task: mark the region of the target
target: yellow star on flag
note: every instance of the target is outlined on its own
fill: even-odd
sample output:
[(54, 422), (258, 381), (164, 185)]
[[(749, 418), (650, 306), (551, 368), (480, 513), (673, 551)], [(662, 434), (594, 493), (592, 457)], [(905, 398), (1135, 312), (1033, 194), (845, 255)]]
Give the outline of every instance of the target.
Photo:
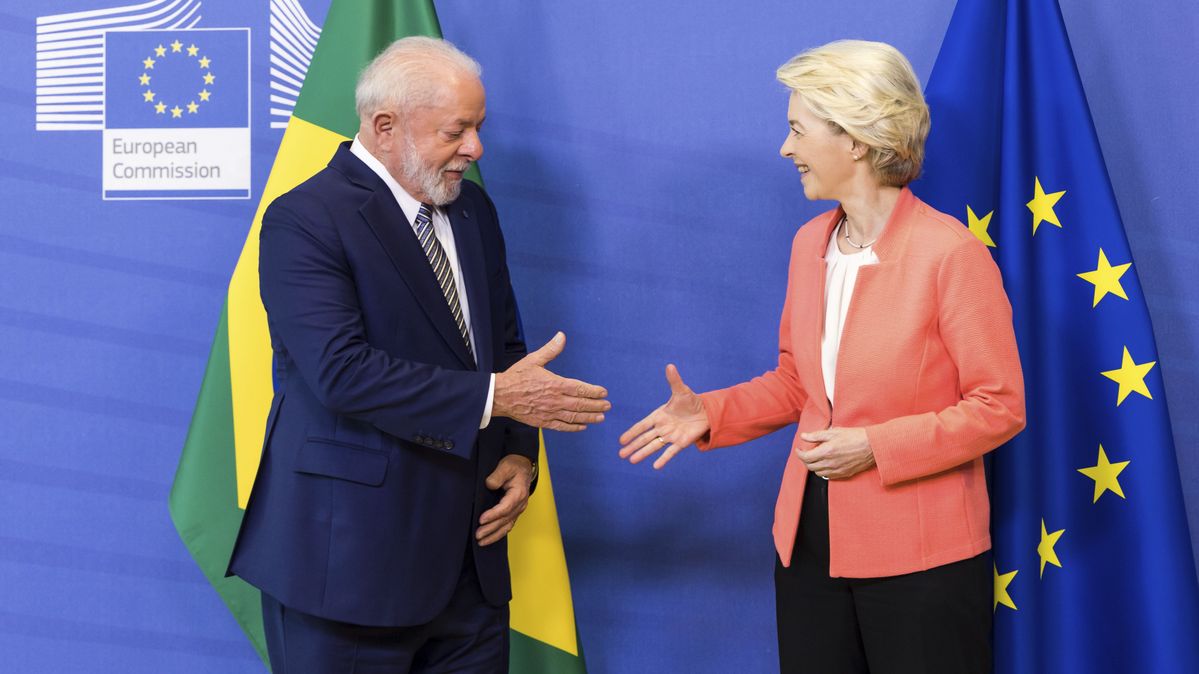
[(155, 49), (155, 55), (161, 57), (165, 56), (166, 51), (164, 46), (160, 44)]
[(210, 85), (214, 83), (215, 78), (212, 73), (208, 73), (204, 75), (204, 84)]
[(139, 78), (140, 85), (144, 86), (149, 85), (151, 78), (148, 74), (143, 73)]
[(161, 114), (165, 113), (166, 108), (166, 104), (162, 102), (158, 102), (154, 107), (157, 114)]
[(145, 102), (152, 102), (155, 96), (154, 92), (149, 90), (143, 93), (143, 97)]
[(170, 45), (173, 53), (180, 53), (183, 45), (177, 40)]
[(193, 101), (188, 103), (187, 108), (189, 114), (194, 114), (198, 112), (198, 104)]
[(188, 56), (193, 57), (197, 56), (198, 52), (198, 47), (191, 43), (187, 49)]
[(153, 69), (155, 62), (152, 58), (147, 58), (143, 60), (143, 65), (145, 69)]
[(201, 68), (209, 68), (210, 63), (210, 59), (206, 56), (199, 59), (199, 64)]
[(1100, 496), (1107, 491), (1111, 491), (1121, 497), (1126, 498), (1118, 481), (1119, 474), (1129, 465), (1130, 461), (1110, 463), (1102, 445), (1100, 445), (1098, 454), (1097, 465), (1078, 469), (1079, 472), (1095, 481), (1093, 503), (1097, 502)]
[(967, 206), (968, 224), (969, 230), (982, 242), (989, 247), (997, 247), (988, 231), (990, 221), (993, 215), (994, 211), (989, 212), (980, 219), (973, 211), (969, 205)]
[(201, 101), (207, 102), (212, 94), (205, 89), (198, 93)]
[(1026, 204), (1033, 215), (1033, 234), (1035, 235), (1041, 222), (1048, 222), (1060, 228), (1062, 227), (1054, 210), (1054, 206), (1066, 192), (1062, 191), (1051, 193), (1045, 193), (1039, 181), (1039, 177), (1035, 178), (1034, 198)]
[(1045, 566), (1047, 562), (1061, 568), (1062, 566), (1054, 549), (1054, 547), (1065, 532), (1064, 529), (1050, 533), (1046, 530), (1044, 519), (1041, 520), (1041, 539), (1037, 548), (1037, 552), (1040, 558), (1040, 574), (1042, 578)]
[(993, 565), (994, 573), (994, 599), (993, 612), (1001, 604), (1013, 610), (1018, 610), (1007, 589), (1019, 571), (1015, 570), (1004, 574), (999, 574), (996, 566)]
[(1123, 351), (1122, 363), (1119, 369), (1101, 372), (1102, 375), (1119, 384), (1117, 406), (1123, 403), (1130, 393), (1136, 392), (1152, 400), (1152, 396), (1144, 380), (1149, 371), (1155, 366), (1156, 360), (1140, 364), (1134, 362), (1126, 346)]
[(1095, 270), (1076, 274), (1081, 278), (1094, 285), (1093, 308), (1098, 305), (1101, 299), (1110, 293), (1127, 301), (1128, 297), (1119, 280), (1131, 266), (1131, 262), (1115, 266), (1111, 266), (1102, 248), (1100, 248), (1097, 266)]
[(172, 118), (181, 118), (182, 114), (182, 109), (177, 106), (171, 108)]

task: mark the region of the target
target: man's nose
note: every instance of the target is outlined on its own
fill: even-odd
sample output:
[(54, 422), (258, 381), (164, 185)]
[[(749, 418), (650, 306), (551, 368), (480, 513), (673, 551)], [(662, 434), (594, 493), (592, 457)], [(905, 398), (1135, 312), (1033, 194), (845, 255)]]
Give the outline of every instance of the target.
[(483, 145), (480, 137), (477, 131), (470, 130), (459, 149), (459, 154), (469, 157), (473, 161), (477, 161), (483, 155)]

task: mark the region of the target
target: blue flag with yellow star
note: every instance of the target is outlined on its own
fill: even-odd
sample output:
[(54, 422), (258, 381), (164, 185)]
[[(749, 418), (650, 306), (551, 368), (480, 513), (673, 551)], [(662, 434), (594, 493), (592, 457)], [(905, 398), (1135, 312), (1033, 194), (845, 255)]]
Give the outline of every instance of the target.
[(243, 128), (249, 126), (249, 35), (246, 29), (182, 29), (169, 30), (109, 31), (105, 36), (105, 128)]
[(1056, 0), (959, 0), (927, 88), (933, 121), (923, 179), (912, 187), (928, 203), (961, 219), (990, 249), (1001, 269), (1011, 302), (1025, 378), (1028, 422), (1027, 430), (994, 453), (990, 471), (995, 593), (995, 663), (997, 672), (1199, 672), (1199, 591), (1156, 348), (1147, 308)]

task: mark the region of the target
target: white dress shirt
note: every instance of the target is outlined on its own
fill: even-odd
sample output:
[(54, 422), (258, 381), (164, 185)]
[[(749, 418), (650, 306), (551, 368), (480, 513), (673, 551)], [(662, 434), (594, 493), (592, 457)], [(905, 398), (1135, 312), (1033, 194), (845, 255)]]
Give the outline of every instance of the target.
[(825, 260), (827, 264), (825, 283), (825, 315), (821, 343), (822, 370), (827, 397), (831, 406), (834, 400), (834, 390), (837, 360), (841, 338), (859, 270), (863, 266), (877, 264), (879, 260), (872, 250), (872, 246), (866, 246), (861, 251), (850, 254), (842, 253), (837, 244), (837, 237), (842, 235), (844, 223), (835, 227), (826, 251)]
[[(429, 204), (432, 214), (431, 220), (435, 235), (445, 253), (453, 273), (463, 319), (465, 323), (473, 352), (478, 353), (475, 336), (472, 327), (470, 309), (464, 279), (459, 262), (452, 228), (447, 215), (443, 208)], [(410, 227), (415, 231), (415, 222), (421, 203), (413, 197), (399, 184), (382, 163), (367, 150), (356, 134), (351, 147), (351, 152), (382, 179), (391, 191), (404, 214)], [(479, 428), (488, 427), (491, 417), (496, 376), (492, 372), (487, 397), (482, 419)]]

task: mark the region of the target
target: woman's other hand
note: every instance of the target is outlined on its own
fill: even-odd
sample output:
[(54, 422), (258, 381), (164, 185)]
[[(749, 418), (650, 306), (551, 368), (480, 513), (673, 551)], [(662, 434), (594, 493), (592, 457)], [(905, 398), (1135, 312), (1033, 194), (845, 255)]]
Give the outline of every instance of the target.
[(845, 479), (875, 466), (875, 461), (872, 448), (864, 428), (832, 428), (822, 431), (805, 432), (800, 435), (801, 439), (816, 444), (811, 450), (795, 449), (797, 456), (802, 460), (809, 470), (826, 479)]
[(710, 425), (706, 412), (698, 395), (684, 383), (676, 367), (671, 364), (666, 367), (665, 375), (671, 390), (671, 396), (666, 403), (624, 432), (620, 438), (622, 446), (619, 452), (620, 457), (636, 464), (661, 450), (665, 449), (652, 466), (659, 470), (683, 449), (693, 444), (710, 431)]

